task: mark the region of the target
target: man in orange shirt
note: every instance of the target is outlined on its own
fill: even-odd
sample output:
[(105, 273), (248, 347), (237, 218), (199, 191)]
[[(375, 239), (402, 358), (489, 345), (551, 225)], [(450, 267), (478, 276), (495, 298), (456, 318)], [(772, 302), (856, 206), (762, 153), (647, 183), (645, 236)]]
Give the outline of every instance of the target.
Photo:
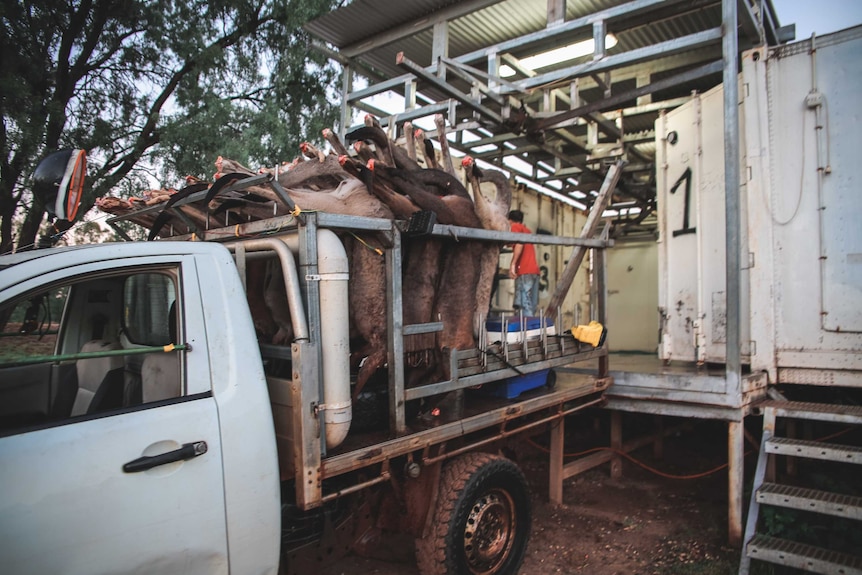
[[(535, 249), (533, 244), (514, 244), (512, 261), (509, 270), (509, 277), (515, 279), (514, 308), (522, 310), (525, 316), (535, 316), (538, 304), (539, 276), (539, 268), (537, 263)], [(523, 223), (523, 212), (519, 210), (511, 210), (508, 216), (511, 231), (521, 233), (533, 233)]]

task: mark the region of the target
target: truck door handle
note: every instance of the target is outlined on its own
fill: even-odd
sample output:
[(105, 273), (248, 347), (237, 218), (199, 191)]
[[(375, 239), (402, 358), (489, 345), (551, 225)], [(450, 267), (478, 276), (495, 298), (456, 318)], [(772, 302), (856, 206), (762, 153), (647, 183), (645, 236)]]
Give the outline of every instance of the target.
[(205, 441), (200, 441), (184, 444), (178, 449), (165, 453), (153, 456), (147, 456), (136, 459), (123, 465), (123, 471), (127, 473), (132, 473), (144, 471), (162, 465), (178, 461), (191, 459), (197, 457), (206, 453), (208, 448)]

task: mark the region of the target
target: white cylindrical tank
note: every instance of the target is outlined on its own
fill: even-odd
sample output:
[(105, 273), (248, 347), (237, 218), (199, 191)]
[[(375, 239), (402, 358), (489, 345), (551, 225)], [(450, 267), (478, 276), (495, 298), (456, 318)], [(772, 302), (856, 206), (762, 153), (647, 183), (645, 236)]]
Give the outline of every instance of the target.
[[(320, 307), (323, 391), (323, 411), (327, 448), (332, 448), (340, 444), (346, 437), (352, 420), (352, 409), (350, 388), (348, 282), (349, 276), (349, 263), (342, 243), (333, 231), (322, 229), (317, 231), (318, 264)], [(293, 235), (279, 237), (295, 254), (298, 250), (298, 235)]]

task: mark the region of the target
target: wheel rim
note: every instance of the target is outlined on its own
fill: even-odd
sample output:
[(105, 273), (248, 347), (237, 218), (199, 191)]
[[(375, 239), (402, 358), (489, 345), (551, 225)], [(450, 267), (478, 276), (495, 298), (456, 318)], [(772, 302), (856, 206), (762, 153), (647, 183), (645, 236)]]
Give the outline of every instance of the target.
[(505, 491), (493, 490), (479, 497), (474, 503), (467, 518), (464, 533), (464, 548), (467, 564), (473, 574), (479, 575), (495, 573), (499, 566), (503, 564), (511, 552), (515, 539), (516, 522), (515, 505), (510, 495)]

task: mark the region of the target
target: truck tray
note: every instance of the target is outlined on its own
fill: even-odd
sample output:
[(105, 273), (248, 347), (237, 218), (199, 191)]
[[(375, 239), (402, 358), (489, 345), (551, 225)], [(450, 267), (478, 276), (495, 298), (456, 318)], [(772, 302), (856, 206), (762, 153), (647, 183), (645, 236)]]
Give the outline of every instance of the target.
[[(610, 379), (581, 374), (560, 373), (554, 389), (536, 390), (515, 401), (490, 395), (473, 394), (467, 398), (463, 416), (459, 418), (443, 413), (438, 419), (413, 422), (406, 435), (396, 438), (384, 439), (385, 433), (381, 432), (348, 436), (347, 440), (322, 460), (322, 477), (331, 477), (376, 464), (395, 457), (458, 438), (467, 441), (472, 434), (484, 435), (479, 441), (493, 440), (516, 433), (520, 429), (526, 429), (544, 421), (554, 419), (599, 403), (603, 401), (602, 392), (610, 385)], [(559, 407), (565, 404), (565, 408), (548, 415), (546, 409)], [(499, 426), (505, 423), (506, 432), (501, 434)]]

